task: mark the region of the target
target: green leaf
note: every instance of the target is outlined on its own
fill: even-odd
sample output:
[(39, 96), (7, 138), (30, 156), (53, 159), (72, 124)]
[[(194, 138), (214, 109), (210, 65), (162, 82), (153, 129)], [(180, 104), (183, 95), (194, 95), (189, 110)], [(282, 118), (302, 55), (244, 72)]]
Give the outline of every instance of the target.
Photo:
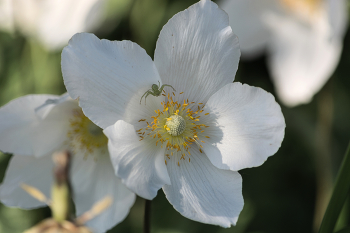
[[(319, 233), (332, 233), (338, 218), (346, 199), (350, 189), (350, 142), (349, 144), (337, 177), (333, 193), (329, 203), (325, 214), (320, 227)], [(350, 232), (350, 231), (343, 231), (346, 232)]]
[(346, 227), (348, 228), (345, 228), (341, 230), (336, 232), (337, 233), (350, 233), (350, 227)]

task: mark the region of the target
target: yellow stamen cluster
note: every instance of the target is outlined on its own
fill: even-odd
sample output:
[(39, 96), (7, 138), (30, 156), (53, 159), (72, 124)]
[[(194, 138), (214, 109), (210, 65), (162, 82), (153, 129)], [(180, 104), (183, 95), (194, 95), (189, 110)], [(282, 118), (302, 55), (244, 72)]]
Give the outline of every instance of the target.
[(101, 149), (105, 150), (107, 145), (108, 140), (106, 136), (103, 134), (102, 129), (97, 126), (88, 119), (83, 113), (81, 109), (75, 109), (72, 116), (70, 120), (70, 128), (67, 134), (68, 140), (68, 144), (75, 154), (79, 150), (84, 152), (85, 156), (93, 153), (97, 149)]
[(321, 9), (322, 0), (280, 0), (283, 6), (292, 11), (300, 14), (300, 13), (309, 14), (309, 16), (312, 16)]
[[(167, 151), (165, 155), (168, 159), (175, 154), (181, 160), (185, 160), (185, 156), (191, 154), (189, 150), (193, 143), (197, 144), (200, 152), (202, 153), (201, 147), (204, 142), (203, 140), (199, 140), (198, 136), (209, 138), (208, 136), (203, 135), (208, 126), (200, 122), (200, 117), (205, 117), (210, 113), (203, 113), (204, 104), (202, 103), (189, 102), (188, 99), (183, 100), (183, 103), (174, 100), (175, 93), (172, 92), (173, 96), (168, 93), (168, 95), (162, 94), (168, 98), (161, 103), (163, 108), (155, 110), (155, 115), (151, 116), (149, 120), (144, 119), (140, 119), (139, 122), (145, 122), (145, 127), (141, 128), (136, 131), (140, 137), (140, 141), (145, 139), (150, 140), (157, 146), (161, 147), (165, 146)], [(180, 165), (179, 160), (177, 165)], [(190, 158), (188, 158), (189, 162)], [(166, 159), (165, 162), (167, 164)]]

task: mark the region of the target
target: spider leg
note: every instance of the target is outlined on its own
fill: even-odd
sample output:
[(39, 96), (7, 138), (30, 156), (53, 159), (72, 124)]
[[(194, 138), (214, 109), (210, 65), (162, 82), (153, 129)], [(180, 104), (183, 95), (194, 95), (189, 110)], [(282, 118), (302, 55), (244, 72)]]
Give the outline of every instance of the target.
[(149, 92), (151, 91), (147, 90), (142, 96), (140, 100), (140, 105), (141, 103), (142, 99), (147, 93), (147, 96), (145, 98), (147, 97)]
[(165, 85), (162, 85), (159, 90), (160, 94), (162, 92)]
[(160, 87), (160, 92), (162, 92), (163, 88), (166, 86), (171, 87), (176, 93), (176, 91), (172, 86), (167, 84), (163, 84), (161, 88)]
[(146, 99), (148, 95), (152, 94), (152, 95), (154, 94), (150, 91), (148, 91), (146, 96), (145, 97), (145, 106), (146, 104)]

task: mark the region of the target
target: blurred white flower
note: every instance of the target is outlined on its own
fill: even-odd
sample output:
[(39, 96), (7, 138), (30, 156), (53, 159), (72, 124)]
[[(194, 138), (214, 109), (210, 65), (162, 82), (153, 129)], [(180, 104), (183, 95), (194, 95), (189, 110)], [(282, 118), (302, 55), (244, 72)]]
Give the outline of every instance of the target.
[(105, 0), (19, 0), (0, 0), (0, 28), (11, 32), (18, 30), (25, 35), (38, 39), (48, 50), (56, 50), (60, 49), (67, 44), (69, 39), (77, 32), (89, 32), (97, 28), (103, 19), (103, 11)]
[(126, 216), (135, 199), (135, 194), (128, 190), (115, 175), (107, 148), (107, 139), (100, 128), (91, 122), (83, 113), (77, 102), (66, 94), (62, 96), (46, 95), (30, 95), (15, 99), (0, 109), (0, 151), (14, 154), (7, 169), (3, 182), (0, 186), (0, 201), (8, 206), (30, 209), (46, 205), (27, 194), (20, 186), (23, 183), (35, 187), (43, 192), (46, 196), (50, 196), (53, 164), (52, 155), (54, 151), (67, 149), (73, 152), (71, 179), (77, 216), (90, 209), (93, 204), (108, 195), (113, 197), (113, 204), (104, 212), (86, 224), (97, 232), (104, 232), (123, 220)]
[[(237, 70), (240, 54), (238, 40), (230, 28), (227, 14), (211, 1), (203, 0), (172, 17), (161, 31), (156, 47), (154, 62), (141, 47), (131, 41), (116, 41), (100, 40), (92, 34), (83, 33), (74, 35), (62, 53), (62, 70), (65, 83), (69, 93), (74, 98), (79, 98), (79, 102), (87, 116), (104, 130), (109, 139), (108, 146), (116, 173), (130, 189), (146, 199), (153, 199), (161, 187), (169, 201), (183, 216), (196, 221), (228, 227), (236, 222), (243, 207), (242, 186), (241, 176), (237, 171), (244, 168), (258, 166), (277, 151), (284, 137), (285, 122), (279, 106), (272, 95), (259, 88), (232, 82)], [(166, 86), (161, 96), (150, 95), (140, 104), (141, 97), (154, 84), (159, 85), (168, 84), (177, 90), (176, 95), (171, 87)]]
[(12, 11), (12, 0), (0, 0), (0, 29), (2, 30), (9, 31), (13, 31), (14, 27)]
[(284, 104), (291, 106), (310, 102), (314, 94), (320, 90), (334, 71), (338, 63), (342, 49), (342, 42), (347, 24), (347, 0), (222, 0), (220, 6), (229, 14), (231, 26), (239, 38), (243, 57), (252, 58), (267, 50), (268, 56), (268, 66), (275, 85), (277, 94)]

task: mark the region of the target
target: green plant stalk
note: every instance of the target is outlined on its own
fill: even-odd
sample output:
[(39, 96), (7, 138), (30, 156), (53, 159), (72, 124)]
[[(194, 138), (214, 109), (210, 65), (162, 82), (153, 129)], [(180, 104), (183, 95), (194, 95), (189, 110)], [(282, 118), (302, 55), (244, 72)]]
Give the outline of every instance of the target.
[(52, 200), (51, 209), (53, 217), (57, 223), (62, 223), (68, 219), (70, 208), (70, 201), (71, 193), (69, 180), (70, 156), (69, 152), (64, 152), (60, 153), (53, 154), (53, 160), (55, 165), (54, 170), (54, 181), (51, 192)]
[(147, 200), (146, 198), (145, 203), (144, 221), (143, 232), (144, 233), (150, 233), (151, 231), (150, 221), (151, 217), (151, 200)]
[(332, 233), (340, 213), (348, 195), (350, 188), (350, 142), (348, 147), (339, 171), (337, 176), (333, 192), (325, 214), (322, 221), (319, 231), (319, 233)]
[(69, 199), (70, 195), (69, 188), (67, 184), (59, 184), (55, 183), (52, 188), (52, 203), (51, 208), (53, 217), (57, 222), (61, 223), (64, 221), (68, 218), (69, 210)]

